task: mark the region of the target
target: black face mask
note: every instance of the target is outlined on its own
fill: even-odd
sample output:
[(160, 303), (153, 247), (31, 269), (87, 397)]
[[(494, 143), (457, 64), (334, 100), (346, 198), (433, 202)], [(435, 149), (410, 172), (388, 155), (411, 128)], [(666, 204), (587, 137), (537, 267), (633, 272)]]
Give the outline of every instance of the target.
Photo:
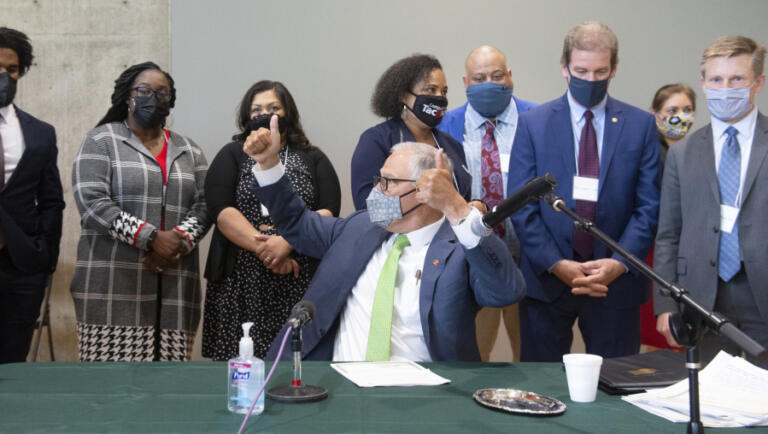
[[(270, 129), (271, 114), (263, 114), (255, 117), (250, 120), (247, 125), (248, 130), (248, 134), (253, 131), (263, 128)], [(278, 115), (278, 129), (280, 134), (284, 134), (287, 129), (287, 122), (286, 118)]]
[(429, 95), (417, 95), (411, 92), (410, 93), (416, 97), (412, 108), (405, 105), (420, 121), (431, 128), (435, 127), (441, 122), (447, 108), (448, 102), (446, 97)]
[(170, 113), (170, 106), (169, 102), (163, 102), (159, 101), (153, 96), (142, 97), (137, 96), (133, 97), (134, 105), (133, 117), (138, 124), (144, 128), (151, 129), (163, 125), (166, 118)]
[(0, 74), (0, 107), (4, 107), (12, 103), (16, 93), (17, 87), (17, 80), (10, 77), (8, 73), (4, 72)]

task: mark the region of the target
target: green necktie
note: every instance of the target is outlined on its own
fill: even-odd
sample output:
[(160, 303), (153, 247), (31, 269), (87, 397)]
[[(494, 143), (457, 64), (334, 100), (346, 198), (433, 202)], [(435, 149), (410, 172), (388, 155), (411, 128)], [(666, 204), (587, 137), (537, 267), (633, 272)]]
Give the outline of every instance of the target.
[(389, 361), (390, 357), (392, 317), (394, 304), (394, 289), (397, 275), (399, 258), (404, 248), (411, 245), (406, 235), (400, 234), (395, 239), (394, 244), (385, 262), (377, 284), (371, 316), (371, 320), (366, 355), (366, 361)]

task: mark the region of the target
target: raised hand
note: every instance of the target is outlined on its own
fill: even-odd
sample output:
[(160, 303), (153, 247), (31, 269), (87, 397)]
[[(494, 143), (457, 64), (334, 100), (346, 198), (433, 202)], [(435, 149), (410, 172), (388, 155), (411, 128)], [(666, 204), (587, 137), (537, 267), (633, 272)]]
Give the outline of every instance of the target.
[(278, 152), (281, 146), (281, 139), (278, 127), (278, 115), (273, 115), (270, 120), (270, 129), (261, 128), (252, 132), (246, 139), (243, 146), (243, 151), (254, 160), (258, 162), (262, 170), (267, 170), (277, 165), (280, 161)]
[(416, 197), (418, 201), (438, 210), (443, 212), (451, 224), (455, 224), (458, 220), (467, 216), (470, 211), (470, 207), (456, 190), (453, 183), (451, 173), (445, 165), (442, 149), (437, 152), (435, 159), (435, 168), (423, 171), (416, 183), (417, 190)]

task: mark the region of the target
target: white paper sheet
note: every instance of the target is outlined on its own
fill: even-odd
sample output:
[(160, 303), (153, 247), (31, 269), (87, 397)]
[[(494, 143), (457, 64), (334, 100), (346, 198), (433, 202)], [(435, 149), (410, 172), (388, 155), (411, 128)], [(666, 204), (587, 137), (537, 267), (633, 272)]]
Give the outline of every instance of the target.
[[(739, 357), (732, 356), (721, 351), (699, 374), (699, 396), (702, 423), (707, 427), (768, 426), (768, 375), (768, 371), (757, 367)], [(689, 422), (688, 380), (686, 379), (666, 388), (653, 390), (638, 394), (625, 396), (621, 398), (647, 411), (674, 422)]]
[(450, 380), (436, 375), (430, 370), (410, 361), (402, 362), (361, 362), (331, 363), (331, 367), (345, 377), (360, 387), (397, 386), (432, 386), (450, 383)]

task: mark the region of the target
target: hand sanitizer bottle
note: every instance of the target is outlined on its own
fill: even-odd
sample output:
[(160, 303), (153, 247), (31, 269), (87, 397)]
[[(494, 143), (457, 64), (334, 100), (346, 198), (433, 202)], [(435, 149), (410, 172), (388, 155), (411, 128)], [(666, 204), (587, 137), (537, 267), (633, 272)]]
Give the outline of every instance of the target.
[[(257, 393), (263, 385), (265, 364), (262, 360), (253, 356), (253, 341), (249, 335), (249, 330), (253, 326), (252, 322), (242, 323), (243, 335), (239, 343), (239, 356), (228, 361), (228, 388), (227, 407), (230, 412), (242, 414), (247, 413)], [(264, 408), (264, 392), (262, 392), (251, 414), (256, 415), (263, 413)]]

